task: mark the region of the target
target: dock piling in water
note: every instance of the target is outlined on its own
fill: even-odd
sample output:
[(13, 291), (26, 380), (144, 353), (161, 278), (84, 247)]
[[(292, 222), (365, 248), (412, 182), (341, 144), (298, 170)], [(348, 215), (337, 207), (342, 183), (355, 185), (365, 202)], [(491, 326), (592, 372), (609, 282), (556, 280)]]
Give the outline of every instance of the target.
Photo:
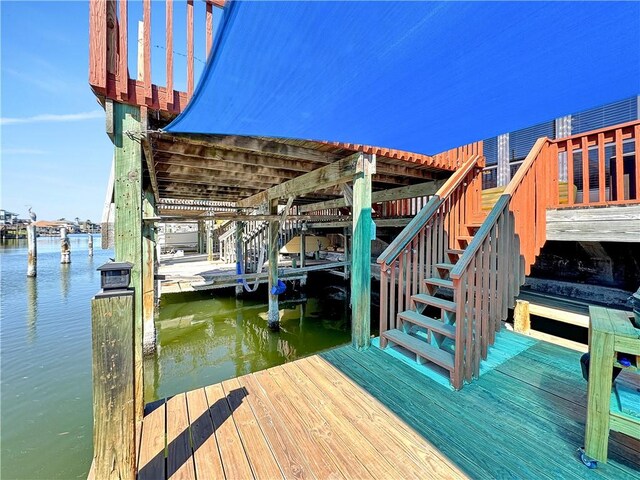
[(37, 244), (36, 227), (34, 223), (30, 223), (27, 227), (28, 251), (28, 256), (27, 277), (36, 277), (37, 273)]
[(93, 255), (93, 238), (90, 232), (88, 235), (88, 254), (91, 258)]
[(70, 245), (67, 234), (67, 230), (64, 226), (60, 229), (61, 245), (61, 264), (68, 264), (72, 262), (70, 256), (71, 252)]

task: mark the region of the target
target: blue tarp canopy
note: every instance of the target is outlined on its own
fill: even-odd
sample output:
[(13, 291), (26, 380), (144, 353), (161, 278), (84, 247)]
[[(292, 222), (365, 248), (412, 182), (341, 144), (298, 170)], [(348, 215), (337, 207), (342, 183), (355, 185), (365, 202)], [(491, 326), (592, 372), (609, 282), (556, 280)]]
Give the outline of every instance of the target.
[(434, 153), (640, 93), (640, 2), (405, 2), (233, 1), (227, 5), (214, 45), (214, 49), (194, 95), (184, 112), (166, 129), (170, 132), (264, 136), (347, 142), (425, 153)]

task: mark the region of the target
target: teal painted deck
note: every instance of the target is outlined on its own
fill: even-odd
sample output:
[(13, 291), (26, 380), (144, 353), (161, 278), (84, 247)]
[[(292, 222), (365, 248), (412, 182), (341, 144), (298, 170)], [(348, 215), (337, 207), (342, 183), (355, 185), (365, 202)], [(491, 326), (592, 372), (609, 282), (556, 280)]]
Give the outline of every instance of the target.
[(350, 347), (343, 347), (320, 355), (396, 414), (472, 478), (581, 479), (585, 478), (640, 479), (640, 442), (623, 435), (611, 432), (609, 462), (589, 471), (577, 458), (576, 449), (583, 444), (586, 409), (586, 382), (582, 379), (579, 362), (580, 353), (509, 332), (502, 332), (501, 337), (517, 350), (510, 353), (498, 345), (493, 353), (493, 368), (485, 369), (480, 379), (455, 392), (394, 356), (373, 347), (364, 352), (357, 352)]

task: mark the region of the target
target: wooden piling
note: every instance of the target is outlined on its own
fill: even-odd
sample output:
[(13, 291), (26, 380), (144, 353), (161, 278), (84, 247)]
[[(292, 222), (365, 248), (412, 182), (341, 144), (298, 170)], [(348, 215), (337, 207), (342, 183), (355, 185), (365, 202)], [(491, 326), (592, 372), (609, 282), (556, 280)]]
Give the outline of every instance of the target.
[[(142, 241), (143, 237), (142, 210), (142, 184), (143, 178), (141, 142), (132, 135), (141, 131), (141, 113), (140, 108), (115, 102), (113, 106), (114, 141), (115, 145), (114, 195), (115, 205), (114, 239), (116, 261), (122, 262), (127, 261), (133, 264), (130, 285), (135, 290), (134, 313), (134, 393), (136, 399), (143, 399), (143, 321), (142, 308), (143, 304), (142, 271)], [(143, 415), (143, 403), (136, 401), (136, 421), (141, 420)]]
[(206, 245), (207, 261), (212, 263), (213, 259), (213, 246), (214, 241), (213, 234), (213, 222), (209, 220), (206, 223), (207, 226), (206, 231), (207, 238)]
[(376, 160), (375, 155), (361, 154), (357, 164), (353, 190), (352, 223), (353, 221), (351, 273), (352, 335), (352, 344), (356, 349), (361, 350), (368, 348), (371, 342), (370, 336), (371, 254), (372, 227), (371, 210), (371, 200), (372, 176), (375, 172)]
[[(93, 415), (94, 419), (93, 438), (94, 455), (93, 466), (95, 479), (135, 479), (136, 442), (135, 423), (136, 398), (134, 394), (134, 348), (132, 339), (134, 334), (134, 295), (132, 290), (115, 296), (95, 297), (92, 301), (93, 387)], [(143, 403), (139, 397), (138, 402)]]
[[(269, 246), (268, 252), (269, 256), (268, 283), (269, 294), (268, 301), (268, 325), (271, 330), (279, 330), (279, 313), (278, 296), (271, 293), (273, 288), (277, 286), (278, 282), (278, 262), (279, 250), (278, 246), (279, 228), (279, 221), (273, 220), (269, 222), (268, 238)], [(269, 201), (269, 213), (273, 215), (277, 214), (278, 199)]]
[(36, 277), (37, 273), (37, 241), (36, 228), (35, 224), (32, 223), (27, 226), (28, 253), (27, 277)]
[[(242, 222), (235, 222), (236, 238), (235, 250), (236, 254), (236, 274), (244, 273), (244, 266), (246, 262), (244, 262), (243, 247), (243, 242), (242, 242), (244, 226)], [(243, 292), (243, 283), (238, 283), (235, 288), (235, 293), (236, 297), (241, 296)]]
[[(348, 262), (350, 261), (349, 254), (349, 229), (345, 227), (343, 231), (344, 245), (344, 262)], [(344, 279), (347, 280), (350, 278), (350, 273), (349, 269), (350, 265), (346, 263), (343, 269), (344, 275)]]
[[(143, 355), (153, 355), (156, 351), (155, 307), (156, 303), (155, 272), (156, 261), (155, 234), (154, 225), (151, 223), (145, 223), (143, 227), (142, 252), (142, 312), (143, 334), (142, 343)], [(142, 205), (144, 217), (152, 217), (156, 216), (155, 201), (153, 194), (150, 190), (145, 190)]]
[[(300, 239), (300, 268), (304, 268), (306, 265), (306, 233), (304, 229), (302, 229)], [(300, 286), (306, 286), (306, 277), (300, 280)]]
[(60, 229), (61, 245), (61, 264), (67, 264), (71, 263), (71, 258), (70, 256), (71, 252), (70, 245), (67, 234), (67, 230), (64, 226)]
[(93, 255), (93, 237), (91, 233), (89, 233), (88, 236), (88, 254), (91, 258)]

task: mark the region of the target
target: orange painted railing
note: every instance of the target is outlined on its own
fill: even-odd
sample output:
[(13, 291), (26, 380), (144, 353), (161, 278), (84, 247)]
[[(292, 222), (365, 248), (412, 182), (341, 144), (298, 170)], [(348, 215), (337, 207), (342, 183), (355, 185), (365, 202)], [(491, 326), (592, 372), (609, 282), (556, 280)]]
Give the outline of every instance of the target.
[(495, 342), (495, 333), (501, 329), (501, 321), (507, 318), (508, 308), (512, 306), (527, 273), (545, 241), (546, 231), (546, 204), (552, 199), (552, 169), (555, 147), (547, 138), (541, 138), (536, 143), (519, 170), (506, 188), (450, 273), (456, 305), (455, 367), (452, 376), (452, 384), (459, 389), (464, 382), (478, 377), (481, 360), (487, 357), (488, 347)]
[[(484, 158), (477, 155), (470, 155), (460, 169), (454, 173), (380, 256), (377, 261), (381, 268), (380, 333), (396, 328), (396, 314), (413, 305), (412, 295), (420, 292), (425, 279), (433, 274), (434, 265), (445, 262), (448, 249), (457, 248), (457, 237), (467, 234), (463, 230), (465, 224), (472, 223), (480, 213), (481, 174)], [(386, 342), (382, 339), (383, 347)]]
[(568, 208), (579, 206), (609, 205), (635, 203), (640, 203), (640, 159), (637, 154), (640, 149), (640, 121), (636, 121), (605, 128), (557, 140), (553, 142), (557, 147), (559, 162), (559, 178), (575, 188), (569, 188), (567, 203), (561, 205), (559, 201), (549, 206), (555, 208)]
[[(478, 375), (480, 360), (486, 358), (488, 346), (492, 344), (502, 321), (507, 318), (507, 309), (512, 307), (520, 288), (546, 241), (546, 212), (549, 208), (640, 203), (640, 161), (639, 156), (640, 120), (553, 141), (546, 138), (539, 139), (498, 200), (450, 274), (457, 306), (456, 317), (456, 352), (453, 384), (458, 386)], [(562, 197), (559, 187), (566, 171), (568, 185), (568, 201)], [(597, 173), (598, 189), (591, 189), (589, 173), (593, 168)], [(580, 174), (585, 176), (580, 184), (575, 183), (576, 163), (581, 166)], [(624, 172), (624, 177), (614, 172)]]
[[(151, 35), (152, 29), (151, 0), (143, 0), (143, 25), (142, 50), (138, 53), (138, 45), (133, 45), (135, 54), (141, 61), (141, 71), (136, 78), (130, 78), (128, 67), (129, 54), (128, 33), (130, 23), (129, 12), (129, 0), (90, 0), (89, 5), (89, 83), (97, 95), (121, 102), (176, 114), (184, 109), (194, 90), (194, 0), (182, 1), (180, 8), (185, 8), (186, 26), (187, 92), (174, 90), (174, 45), (173, 41), (174, 17), (174, 4), (172, 0), (165, 0), (165, 25), (155, 27), (165, 30), (165, 51), (166, 85), (160, 86), (152, 83), (151, 60)], [(210, 52), (213, 40), (213, 7), (224, 7), (225, 0), (206, 0), (205, 28), (206, 32), (206, 53)]]

